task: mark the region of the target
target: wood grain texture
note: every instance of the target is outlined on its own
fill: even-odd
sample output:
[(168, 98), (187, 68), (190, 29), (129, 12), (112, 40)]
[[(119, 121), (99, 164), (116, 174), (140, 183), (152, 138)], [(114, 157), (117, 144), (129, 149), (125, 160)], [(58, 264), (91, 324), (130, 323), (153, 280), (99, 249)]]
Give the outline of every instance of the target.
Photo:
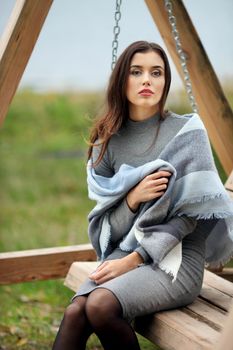
[(98, 262), (83, 262), (77, 261), (79, 262), (74, 262), (71, 266), (65, 279), (64, 284), (66, 286), (75, 292), (79, 289), (80, 285), (84, 282), (89, 274), (95, 270), (100, 263)]
[(229, 281), (222, 278), (218, 278), (218, 277), (216, 274), (212, 273), (205, 269), (204, 274), (204, 282), (205, 284), (214, 288), (230, 296), (231, 297), (233, 297), (233, 283), (232, 283)]
[(135, 323), (135, 330), (139, 333), (158, 345), (163, 349), (168, 350), (182, 350), (186, 349), (191, 350), (204, 350), (211, 349), (213, 343), (217, 341), (219, 334), (217, 331), (204, 322), (187, 314), (180, 309), (159, 312), (150, 317), (138, 318)]
[(227, 319), (224, 325), (224, 328), (219, 340), (213, 350), (233, 350), (233, 338), (232, 334), (233, 316), (233, 304), (232, 302), (231, 307)]
[[(226, 173), (229, 175), (233, 168), (233, 114), (228, 102), (225, 97), (221, 86), (207, 55), (190, 17), (183, 4), (182, 0), (172, 1), (174, 13), (177, 19), (177, 27), (179, 32), (182, 45), (184, 51), (187, 56), (187, 63), (192, 83), (193, 91), (199, 107), (199, 113), (208, 131), (210, 139)], [(171, 32), (171, 28), (166, 10), (164, 4), (164, 0), (144, 0), (162, 37), (181, 77), (184, 81), (183, 72), (176, 51), (174, 40)]]
[(6, 115), (9, 106), (17, 88), (38, 37), (53, 0), (17, 0), (8, 22), (0, 42), (0, 120), (0, 124), (2, 123)]
[(185, 307), (184, 310), (194, 317), (208, 324), (214, 329), (218, 331), (220, 331), (226, 319), (226, 312), (211, 304), (207, 301), (205, 301), (198, 297), (193, 303)]
[(74, 261), (96, 261), (96, 255), (91, 245), (89, 244), (84, 244), (82, 245), (37, 249), (16, 252), (2, 253), (0, 255), (0, 285), (30, 281), (60, 278), (66, 276), (70, 266)]
[[(232, 297), (210, 286), (203, 283), (203, 285), (199, 296), (204, 300), (207, 301), (213, 305), (225, 311), (228, 311), (231, 303)], [(221, 280), (221, 277), (217, 277), (220, 278)]]

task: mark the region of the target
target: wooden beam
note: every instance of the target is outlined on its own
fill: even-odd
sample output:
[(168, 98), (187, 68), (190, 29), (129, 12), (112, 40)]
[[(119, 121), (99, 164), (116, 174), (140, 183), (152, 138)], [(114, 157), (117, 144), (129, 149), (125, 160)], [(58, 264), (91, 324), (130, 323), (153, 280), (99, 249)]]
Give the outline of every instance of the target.
[[(81, 262), (80, 265), (84, 262), (90, 261), (95, 267), (96, 255), (94, 249), (90, 244), (84, 244), (82, 245), (76, 245), (72, 246), (37, 249), (22, 251), (0, 253), (0, 285), (16, 283), (39, 280), (52, 279), (65, 277), (72, 263), (76, 261)], [(233, 282), (233, 268), (224, 268), (218, 275)], [(77, 278), (75, 278), (75, 283), (77, 283)], [(81, 276), (77, 277), (82, 281), (81, 280)]]
[[(213, 69), (196, 31), (188, 14), (181, 0), (172, 1), (174, 13), (177, 19), (177, 25), (183, 49), (187, 56), (187, 63), (190, 75), (192, 81), (193, 91), (197, 101), (199, 109), (199, 113), (208, 131), (209, 137), (227, 175), (229, 175), (233, 168), (233, 116), (232, 111), (225, 97), (217, 77)], [(146, 4), (174, 62), (181, 77), (183, 80), (183, 74), (172, 34), (167, 12), (164, 5), (164, 0), (145, 0)]]
[(3, 253), (0, 254), (0, 285), (30, 281), (52, 279), (65, 277), (71, 264), (75, 261), (96, 261), (96, 255), (91, 245), (89, 244), (84, 244), (82, 245), (77, 245), (73, 246), (38, 249), (23, 251)]
[(16, 2), (0, 42), (0, 122), (0, 126), (3, 121), (7, 113), (9, 105), (14, 95), (31, 54), (40, 32), (53, 0), (16, 0)]

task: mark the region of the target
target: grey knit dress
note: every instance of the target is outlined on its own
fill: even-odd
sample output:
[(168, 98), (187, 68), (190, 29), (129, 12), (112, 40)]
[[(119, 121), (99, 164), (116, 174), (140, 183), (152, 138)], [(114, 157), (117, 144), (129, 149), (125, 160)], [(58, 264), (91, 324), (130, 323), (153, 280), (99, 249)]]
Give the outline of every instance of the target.
[[(187, 234), (182, 242), (182, 263), (178, 272), (177, 279), (173, 283), (170, 276), (159, 268), (155, 270), (151, 267), (152, 259), (140, 245), (135, 249), (143, 258), (144, 264), (122, 275), (100, 285), (96, 284), (88, 278), (79, 289), (74, 297), (87, 294), (97, 288), (105, 288), (111, 291), (118, 299), (122, 307), (124, 318), (130, 321), (136, 317), (164, 310), (180, 307), (192, 303), (199, 293), (202, 285), (205, 259), (205, 244), (206, 234), (193, 218), (183, 216), (174, 218), (166, 223), (166, 230), (173, 231), (186, 230)], [(161, 120), (159, 114), (154, 115), (146, 120), (138, 122), (128, 120), (118, 133), (112, 136), (102, 160), (95, 169), (97, 174), (107, 177), (113, 176), (119, 169), (121, 165), (125, 163), (135, 167), (156, 159), (169, 140), (176, 134), (187, 121), (186, 117), (170, 113), (165, 120)], [(113, 251), (106, 260), (121, 258), (130, 253), (122, 251), (119, 247), (120, 242), (133, 223), (136, 215), (129, 208), (124, 198), (118, 205), (111, 209), (110, 222), (112, 235), (111, 240), (115, 246)], [(97, 158), (99, 150), (96, 146), (93, 152), (93, 160)], [(215, 224), (214, 219), (210, 225)]]

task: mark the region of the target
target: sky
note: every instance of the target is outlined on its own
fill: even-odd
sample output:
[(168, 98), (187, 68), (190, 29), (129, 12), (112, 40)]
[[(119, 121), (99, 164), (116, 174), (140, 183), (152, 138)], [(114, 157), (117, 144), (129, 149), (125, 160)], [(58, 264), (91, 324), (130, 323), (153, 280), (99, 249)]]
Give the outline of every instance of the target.
[[(93, 91), (105, 88), (111, 71), (113, 28), (114, 24), (115, 0), (54, 0), (28, 64), (21, 80), (20, 87), (31, 87), (39, 91), (55, 90), (60, 91), (66, 90)], [(233, 12), (233, 0), (182, 0), (195, 26), (210, 60), (221, 83), (228, 79), (233, 81), (233, 42), (232, 38), (233, 30), (232, 16)], [(182, 83), (161, 37), (143, 0), (122, 0), (120, 28), (118, 55), (133, 41), (142, 40), (154, 41), (163, 46), (168, 55), (172, 71), (172, 89), (180, 88)], [(14, 4), (14, 0), (0, 0), (0, 36), (3, 31)]]

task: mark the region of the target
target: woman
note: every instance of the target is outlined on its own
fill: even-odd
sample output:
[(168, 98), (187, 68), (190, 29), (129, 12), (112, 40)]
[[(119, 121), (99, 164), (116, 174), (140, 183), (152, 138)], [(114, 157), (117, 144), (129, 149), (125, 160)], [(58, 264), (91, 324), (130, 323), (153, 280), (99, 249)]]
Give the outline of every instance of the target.
[[(196, 172), (192, 169), (198, 157), (189, 161), (187, 166), (183, 165), (185, 157), (180, 155), (186, 146), (177, 146), (177, 140), (184, 140), (189, 134), (186, 130), (182, 137), (178, 137), (181, 132), (190, 119), (190, 115), (182, 116), (163, 110), (170, 87), (171, 77), (169, 64), (165, 52), (158, 44), (139, 41), (132, 44), (121, 54), (111, 75), (107, 93), (107, 110), (104, 116), (95, 123), (90, 139), (88, 170), (89, 195), (99, 203), (89, 215), (89, 235), (101, 263), (77, 292), (66, 311), (52, 350), (85, 349), (87, 340), (91, 333), (96, 333), (105, 349), (140, 349), (137, 338), (130, 322), (136, 317), (162, 310), (175, 308), (192, 303), (199, 293), (202, 285), (205, 257), (205, 240), (218, 221), (216, 208), (211, 212), (206, 210), (206, 218), (199, 207), (185, 201), (174, 211), (172, 200), (177, 189), (176, 178), (180, 179), (179, 184), (188, 172), (189, 177)], [(205, 145), (208, 155), (208, 171), (216, 172), (209, 145)], [(166, 257), (173, 251), (172, 264)], [(192, 149), (199, 146), (198, 141)], [(165, 156), (170, 153), (173, 158)], [(166, 152), (170, 144), (170, 151)]]

